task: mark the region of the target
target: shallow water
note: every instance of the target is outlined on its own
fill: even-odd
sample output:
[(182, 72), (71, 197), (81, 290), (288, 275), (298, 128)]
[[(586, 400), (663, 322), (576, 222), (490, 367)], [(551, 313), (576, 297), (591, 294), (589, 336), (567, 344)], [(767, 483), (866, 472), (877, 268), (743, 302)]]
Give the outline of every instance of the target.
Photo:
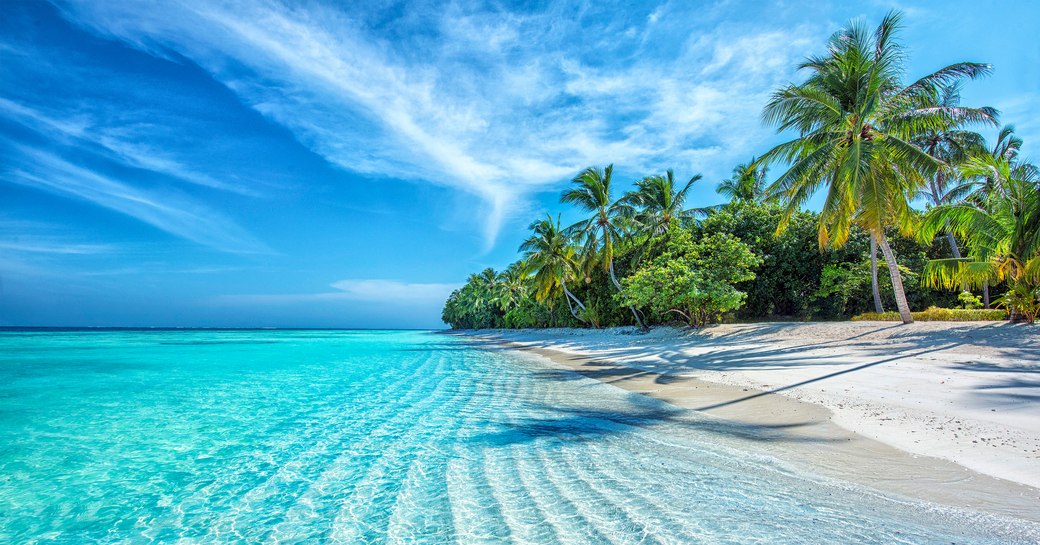
[(100, 331), (22, 332), (0, 332), (0, 543), (529, 543), (549, 544), (766, 543), (1028, 543), (1040, 541), (1036, 525), (889, 498), (867, 490), (789, 470), (713, 420), (558, 369), (529, 356), (472, 345), (464, 339), (422, 332), (300, 331)]

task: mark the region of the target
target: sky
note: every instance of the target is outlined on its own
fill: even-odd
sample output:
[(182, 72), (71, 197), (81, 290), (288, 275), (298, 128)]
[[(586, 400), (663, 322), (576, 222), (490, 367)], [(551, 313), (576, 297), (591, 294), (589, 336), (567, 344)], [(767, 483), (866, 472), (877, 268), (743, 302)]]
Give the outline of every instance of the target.
[(736, 166), (787, 138), (762, 123), (760, 113), (772, 90), (798, 79), (797, 62), (824, 50), (826, 38), (854, 17), (875, 25), (890, 8), (905, 11), (902, 40), (909, 48), (908, 80), (958, 61), (988, 62), (993, 76), (966, 84), (962, 94), (965, 105), (996, 107), (1025, 140), (1024, 156), (1037, 158), (1040, 141), (1040, 40), (1034, 32), (1040, 5), (1032, 2), (741, 2), (650, 1), (408, 2), (365, 0), (337, 3), (198, 0), (104, 2), (13, 0), (0, 20), (0, 325), (87, 326), (439, 328), (442, 302), (471, 272), (513, 262), (529, 222), (548, 213), (577, 218), (557, 202), (569, 179), (586, 167), (614, 164), (619, 193), (636, 179), (672, 168), (680, 180), (703, 174), (690, 197), (693, 207), (721, 202), (713, 188)]

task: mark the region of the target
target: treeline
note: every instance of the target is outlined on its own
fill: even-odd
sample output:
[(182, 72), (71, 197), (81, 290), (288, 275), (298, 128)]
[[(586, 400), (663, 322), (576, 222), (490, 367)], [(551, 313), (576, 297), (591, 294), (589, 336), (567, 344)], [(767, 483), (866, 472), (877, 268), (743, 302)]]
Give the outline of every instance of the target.
[[(826, 54), (806, 60), (800, 68), (810, 73), (804, 83), (777, 89), (763, 111), (765, 122), (797, 136), (734, 170), (716, 189), (731, 202), (703, 209), (685, 207), (686, 196), (701, 176), (677, 184), (671, 171), (637, 180), (632, 190), (616, 198), (612, 190), (613, 167), (589, 168), (575, 177), (560, 199), (584, 214), (584, 219), (566, 227), (550, 215), (531, 224), (531, 236), (521, 245), (522, 258), (499, 273), (489, 268), (472, 276), (446, 302), (442, 318), (454, 328), (594, 327), (681, 322), (697, 326), (729, 316), (738, 319), (834, 319), (895, 308), (905, 323), (912, 322), (911, 309), (999, 306), (1014, 320), (1034, 321), (1040, 311), (1040, 193), (1038, 168), (1019, 157), (1022, 142), (1007, 125), (991, 146), (973, 128), (998, 125), (998, 112), (992, 108), (961, 106), (959, 90), (964, 81), (986, 75), (990, 66), (976, 63), (955, 63), (905, 86), (901, 81), (906, 55), (896, 39), (900, 16), (891, 12), (873, 32), (854, 22), (833, 36)], [(820, 213), (801, 210), (805, 202), (819, 190), (826, 196)], [(767, 183), (767, 164), (782, 163), (788, 170)]]

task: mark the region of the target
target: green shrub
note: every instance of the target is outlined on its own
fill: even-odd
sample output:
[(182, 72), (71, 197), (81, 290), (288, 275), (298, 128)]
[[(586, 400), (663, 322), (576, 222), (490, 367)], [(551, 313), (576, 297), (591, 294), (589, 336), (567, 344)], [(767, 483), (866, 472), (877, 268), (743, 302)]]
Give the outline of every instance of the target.
[(968, 291), (963, 291), (958, 295), (958, 299), (964, 309), (977, 309), (982, 308), (983, 304), (980, 296), (976, 296)]
[(1021, 281), (1012, 285), (1011, 287), (999, 301), (997, 306), (1006, 309), (1010, 312), (1014, 312), (1016, 321), (1024, 321), (1030, 323), (1034, 322), (1040, 314), (1040, 286), (1034, 287), (1026, 283)]
[(753, 268), (759, 265), (761, 261), (746, 244), (736, 237), (725, 233), (716, 233), (694, 241), (690, 231), (673, 224), (668, 233), (665, 251), (623, 281), (624, 290), (616, 296), (619, 303), (650, 309), (658, 319), (667, 320), (673, 313), (683, 317), (690, 326), (698, 327), (719, 319), (723, 313), (739, 308), (747, 294), (736, 289), (733, 284), (754, 279)]
[[(1008, 319), (1006, 311), (999, 309), (953, 309), (930, 307), (924, 311), (911, 312), (913, 319), (917, 321), (995, 321)], [(853, 317), (852, 321), (901, 321), (899, 312), (886, 312), (882, 313), (868, 312)]]

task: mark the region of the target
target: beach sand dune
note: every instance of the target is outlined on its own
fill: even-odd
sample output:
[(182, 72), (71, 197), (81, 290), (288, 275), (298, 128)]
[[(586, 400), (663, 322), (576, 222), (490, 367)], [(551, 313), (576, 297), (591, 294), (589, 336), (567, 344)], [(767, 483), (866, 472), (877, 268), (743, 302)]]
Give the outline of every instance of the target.
[(586, 376), (735, 422), (761, 450), (827, 475), (934, 502), (1040, 520), (1040, 328), (996, 322), (966, 323), (927, 322), (904, 326), (886, 322), (837, 322), (829, 323), (772, 323), (719, 325), (698, 330), (659, 328), (643, 334), (632, 329), (480, 331), (467, 334), (535, 352)]

